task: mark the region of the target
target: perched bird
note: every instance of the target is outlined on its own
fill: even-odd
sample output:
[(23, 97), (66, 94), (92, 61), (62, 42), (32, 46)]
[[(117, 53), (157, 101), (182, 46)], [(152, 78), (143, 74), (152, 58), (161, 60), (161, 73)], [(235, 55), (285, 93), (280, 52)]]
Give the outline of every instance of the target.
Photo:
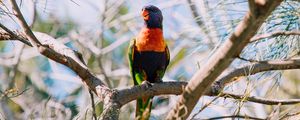
[[(148, 5), (142, 8), (141, 14), (144, 20), (144, 26), (141, 30), (138, 36), (130, 42), (128, 54), (129, 60), (129, 65), (132, 77), (135, 85), (140, 85), (143, 83), (153, 83), (162, 82), (162, 78), (164, 74), (169, 63), (170, 57), (169, 51), (166, 43), (163, 37), (163, 26), (162, 24), (163, 18), (161, 10), (157, 7), (152, 5)], [(149, 119), (151, 111), (152, 101), (152, 97), (141, 98), (137, 99), (136, 112), (136, 118), (142, 120)]]

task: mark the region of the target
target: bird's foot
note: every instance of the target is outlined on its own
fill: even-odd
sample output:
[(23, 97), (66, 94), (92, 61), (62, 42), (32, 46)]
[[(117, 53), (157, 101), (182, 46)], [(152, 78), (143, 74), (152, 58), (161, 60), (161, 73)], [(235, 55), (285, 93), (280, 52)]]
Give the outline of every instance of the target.
[(147, 88), (152, 87), (152, 85), (148, 80), (147, 82), (146, 80), (141, 83), (144, 84), (145, 84)]

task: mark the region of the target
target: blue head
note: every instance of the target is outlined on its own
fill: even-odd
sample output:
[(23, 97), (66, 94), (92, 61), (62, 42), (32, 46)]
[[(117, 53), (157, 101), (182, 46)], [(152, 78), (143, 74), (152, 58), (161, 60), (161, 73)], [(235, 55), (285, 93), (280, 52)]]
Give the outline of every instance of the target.
[(145, 23), (145, 25), (149, 28), (161, 28), (162, 30), (162, 24), (163, 18), (162, 13), (158, 7), (151, 5), (146, 5), (148, 6), (144, 6), (142, 10), (142, 13), (141, 13), (144, 19)]

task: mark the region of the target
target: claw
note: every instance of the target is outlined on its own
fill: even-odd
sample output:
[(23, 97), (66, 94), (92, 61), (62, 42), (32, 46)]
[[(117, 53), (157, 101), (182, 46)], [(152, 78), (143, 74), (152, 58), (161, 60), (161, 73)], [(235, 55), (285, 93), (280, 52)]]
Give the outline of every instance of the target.
[(146, 84), (146, 86), (147, 88), (152, 87), (152, 84), (148, 81), (146, 80), (142, 82), (142, 84)]

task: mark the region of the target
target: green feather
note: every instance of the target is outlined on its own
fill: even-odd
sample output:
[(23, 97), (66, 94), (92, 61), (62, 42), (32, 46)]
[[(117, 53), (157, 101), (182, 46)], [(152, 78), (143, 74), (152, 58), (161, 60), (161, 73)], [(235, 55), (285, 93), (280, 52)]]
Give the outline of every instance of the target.
[[(134, 61), (135, 49), (135, 40), (137, 39), (132, 39), (130, 42), (128, 50), (128, 54), (129, 66), (132, 78), (133, 78), (134, 84), (135, 85), (141, 85), (143, 81), (147, 79), (147, 75), (146, 75), (145, 71), (143, 71), (139, 70), (139, 71), (134, 69), (134, 65), (135, 59)], [(152, 98), (154, 97), (149, 97), (147, 98), (139, 98), (137, 99), (136, 116), (137, 117), (136, 119), (142, 120), (146, 120), (150, 118), (151, 109), (152, 103)], [(156, 74), (161, 78), (163, 77), (165, 73), (165, 69), (160, 70), (156, 71)], [(165, 53), (167, 56), (167, 60), (166, 67), (169, 63), (170, 57), (168, 47), (166, 47)]]
[[(132, 78), (133, 76), (134, 85), (141, 85), (143, 81), (144, 81), (146, 77), (145, 72), (141, 73), (138, 72), (134, 70), (133, 66), (134, 62), (135, 43), (135, 39), (131, 40), (129, 45), (128, 52), (128, 56), (129, 66), (131, 74)], [(136, 117), (139, 119), (149, 119), (150, 115), (151, 108), (152, 102), (149, 102), (152, 100), (152, 96), (151, 98), (146, 98), (146, 99), (145, 103), (142, 98), (137, 99)], [(143, 114), (144, 112), (148, 107), (149, 109), (148, 115), (145, 115)]]

